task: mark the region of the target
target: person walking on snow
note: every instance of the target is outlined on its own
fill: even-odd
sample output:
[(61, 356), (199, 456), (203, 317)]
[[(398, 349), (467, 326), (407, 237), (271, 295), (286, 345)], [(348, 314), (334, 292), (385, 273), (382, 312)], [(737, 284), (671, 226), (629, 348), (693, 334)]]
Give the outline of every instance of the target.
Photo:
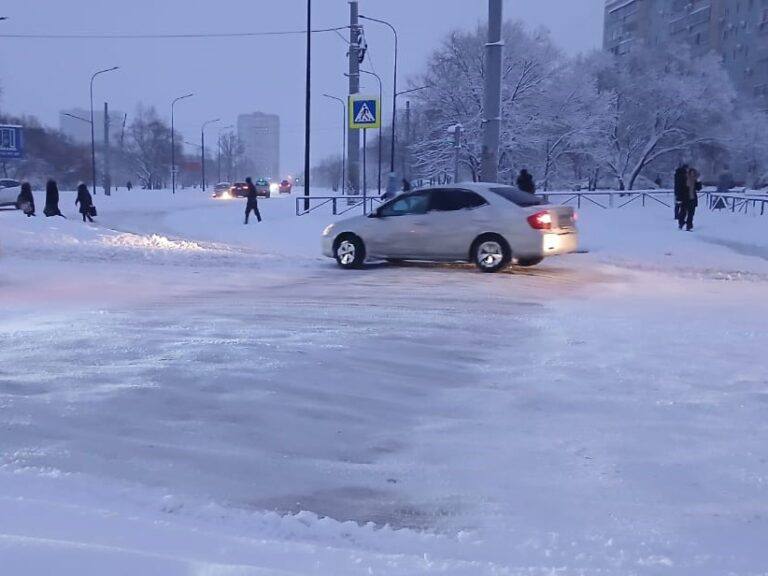
[(46, 201), (44, 211), (45, 217), (58, 216), (64, 217), (60, 210), (59, 205), (60, 196), (57, 184), (54, 180), (50, 179), (46, 185)]
[(526, 169), (522, 169), (519, 174), (516, 181), (517, 186), (519, 190), (532, 194), (535, 194), (536, 190), (535, 184), (532, 176)]
[(687, 164), (682, 164), (676, 169), (674, 177), (674, 197), (675, 202), (674, 211), (674, 219), (679, 222), (681, 207), (688, 194), (687, 181), (689, 168)]
[(77, 197), (75, 205), (80, 205), (79, 211), (82, 214), (83, 222), (87, 220), (93, 223), (93, 219), (91, 215), (93, 204), (92, 197), (87, 187), (83, 182), (77, 187)]
[(259, 223), (262, 221), (258, 205), (258, 197), (256, 188), (252, 181), (251, 177), (246, 177), (246, 183), (248, 188), (247, 195), (247, 201), (245, 213), (245, 224), (249, 224), (249, 215), (252, 210), (256, 216)]
[(17, 203), (22, 211), (29, 217), (35, 216), (35, 204), (31, 186), (29, 182), (24, 182), (21, 186), (21, 191), (17, 199)]
[(678, 222), (680, 231), (685, 226), (687, 231), (692, 231), (694, 218), (698, 202), (698, 191), (702, 190), (702, 185), (699, 179), (699, 172), (694, 168), (689, 168), (687, 175), (686, 186), (686, 195), (683, 200), (680, 207), (680, 212)]

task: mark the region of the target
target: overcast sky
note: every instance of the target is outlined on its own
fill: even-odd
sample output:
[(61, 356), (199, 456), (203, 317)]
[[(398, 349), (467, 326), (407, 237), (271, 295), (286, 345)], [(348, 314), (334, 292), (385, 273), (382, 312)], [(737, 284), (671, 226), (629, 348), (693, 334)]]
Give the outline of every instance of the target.
[[(58, 126), (59, 109), (88, 105), (88, 81), (93, 71), (117, 65), (122, 69), (96, 80), (96, 104), (109, 100), (111, 108), (132, 114), (139, 100), (157, 106), (160, 113), (169, 118), (172, 98), (193, 91), (197, 96), (177, 106), (177, 125), (187, 139), (198, 142), (201, 122), (221, 116), (224, 125), (235, 123), (238, 113), (260, 111), (280, 114), (283, 128), (282, 172), (294, 171), (302, 162), (303, 138), (304, 40), (299, 36), (236, 39), (132, 40), (27, 40), (0, 38), (0, 81), (3, 90), (0, 106), (6, 112), (34, 114), (47, 124)], [(302, 29), (306, 0), (27, 0), (3, 3), (0, 15), (12, 18), (0, 24), (0, 33), (150, 33), (242, 32)], [(472, 27), (487, 16), (487, 0), (360, 0), (361, 13), (390, 21), (400, 32), (402, 83), (421, 70), (432, 49), (451, 29)], [(522, 20), (531, 27), (548, 26), (556, 43), (572, 54), (601, 46), (603, 0), (505, 0), (505, 18)], [(336, 152), (340, 141), (340, 106), (321, 97), (324, 92), (344, 96), (346, 44), (333, 33), (314, 35), (313, 156), (315, 160)], [(391, 90), (392, 36), (389, 30), (369, 22), (365, 28), (373, 66), (386, 80), (385, 92)], [(314, 28), (347, 25), (349, 12), (347, 0), (314, 0)], [(370, 80), (362, 88), (369, 93), (378, 90)]]

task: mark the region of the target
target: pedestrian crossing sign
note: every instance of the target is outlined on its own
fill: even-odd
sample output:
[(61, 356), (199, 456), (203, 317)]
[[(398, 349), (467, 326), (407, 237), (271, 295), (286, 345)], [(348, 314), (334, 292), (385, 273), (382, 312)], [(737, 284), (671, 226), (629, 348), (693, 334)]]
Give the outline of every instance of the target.
[(381, 116), (380, 112), (381, 108), (379, 98), (375, 97), (356, 95), (351, 95), (349, 99), (349, 125), (350, 129), (367, 129), (371, 128), (375, 129), (381, 127)]

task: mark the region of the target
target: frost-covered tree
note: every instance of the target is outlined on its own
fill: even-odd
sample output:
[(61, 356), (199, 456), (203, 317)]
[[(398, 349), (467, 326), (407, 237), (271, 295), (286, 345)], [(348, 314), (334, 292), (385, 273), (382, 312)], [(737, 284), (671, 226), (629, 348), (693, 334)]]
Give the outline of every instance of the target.
[[(479, 178), (482, 134), (486, 31), (482, 26), (471, 32), (453, 32), (433, 54), (425, 71), (413, 84), (427, 85), (431, 88), (415, 94), (414, 98), (429, 127), (427, 131), (419, 135), (411, 150), (414, 166), (423, 176), (432, 177), (453, 172), (453, 139), (448, 133), (448, 128), (460, 123), (464, 130), (462, 165), (474, 179)], [(547, 80), (553, 76), (562, 64), (564, 57), (555, 47), (545, 31), (529, 33), (521, 23), (507, 23), (504, 27), (505, 54), (502, 71), (503, 75), (502, 109), (503, 123), (500, 162), (500, 177), (510, 178), (513, 164), (512, 159), (529, 146), (527, 135), (535, 122)]]
[(611, 101), (610, 121), (603, 136), (597, 143), (604, 146), (596, 150), (621, 188), (632, 189), (640, 174), (659, 159), (671, 154), (681, 154), (707, 142), (714, 142), (726, 136), (727, 121), (734, 111), (735, 93), (732, 83), (717, 57), (713, 55), (694, 59), (685, 47), (677, 47), (673, 50), (642, 49), (615, 59), (600, 74), (601, 93), (610, 95)]
[(730, 136), (728, 142), (728, 150), (734, 164), (740, 165), (747, 177), (747, 185), (755, 189), (768, 186), (768, 114), (746, 104), (741, 108), (731, 124)]
[(246, 165), (245, 156), (245, 145), (235, 132), (230, 131), (221, 135), (219, 142), (221, 158), (222, 174), (227, 181), (232, 182), (246, 172), (250, 171), (251, 167)]
[[(161, 188), (170, 174), (171, 139), (170, 127), (161, 120), (154, 107), (149, 107), (139, 104), (134, 119), (129, 128), (130, 139), (128, 153), (133, 163), (134, 169), (143, 187), (149, 189)], [(177, 145), (177, 157), (182, 157), (181, 141), (180, 137), (176, 139)]]

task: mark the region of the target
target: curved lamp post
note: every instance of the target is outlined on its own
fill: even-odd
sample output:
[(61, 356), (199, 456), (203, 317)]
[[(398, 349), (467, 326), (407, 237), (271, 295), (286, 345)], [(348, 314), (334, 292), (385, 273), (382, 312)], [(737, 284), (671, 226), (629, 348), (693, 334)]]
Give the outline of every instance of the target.
[(171, 157), (172, 179), (172, 192), (175, 196), (176, 183), (175, 142), (175, 115), (174, 117), (176, 103), (181, 100), (189, 98), (193, 96), (193, 93), (189, 93), (173, 100), (171, 106)]
[(118, 70), (119, 66), (97, 71), (91, 76), (90, 83), (90, 112), (91, 134), (91, 145), (92, 167), (92, 185), (94, 196), (97, 192), (96, 152), (95, 147), (95, 131), (94, 112), (93, 93), (94, 81), (97, 76), (113, 71)]

